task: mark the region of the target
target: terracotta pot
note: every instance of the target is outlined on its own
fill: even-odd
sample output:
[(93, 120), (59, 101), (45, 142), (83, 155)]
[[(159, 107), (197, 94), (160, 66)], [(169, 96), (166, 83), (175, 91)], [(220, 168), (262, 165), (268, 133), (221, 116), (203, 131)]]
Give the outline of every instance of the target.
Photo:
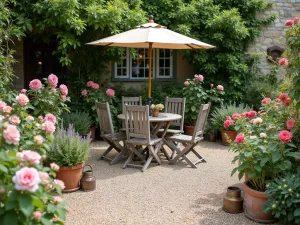
[(154, 110), (152, 114), (153, 117), (158, 117), (159, 115), (159, 111), (158, 110)]
[(185, 124), (184, 128), (184, 132), (187, 136), (188, 135), (192, 136), (194, 132), (194, 128), (196, 127), (192, 126), (186, 126)]
[(209, 140), (212, 142), (216, 142), (216, 137), (215, 133), (210, 133), (209, 136)]
[(272, 217), (272, 213), (265, 213), (263, 210), (264, 205), (268, 198), (265, 192), (256, 191), (256, 190), (250, 188), (247, 184), (249, 182), (244, 182), (242, 187), (244, 191), (244, 201), (245, 209), (244, 211), (246, 216), (250, 219), (259, 223), (272, 223), (275, 221)]
[(84, 163), (80, 163), (80, 164), (73, 166), (64, 166), (60, 167), (60, 168), (56, 175), (56, 178), (63, 181), (65, 185), (65, 190), (64, 188), (63, 192), (73, 192), (78, 190), (79, 188), (79, 182), (81, 178), (82, 174), (82, 169), (84, 165)]
[[(220, 130), (222, 138), (222, 142), (224, 146), (225, 145), (227, 146), (231, 144), (227, 141), (227, 137), (228, 138), (232, 141), (234, 141), (236, 137), (236, 132), (234, 131)], [(228, 137), (225, 136), (227, 135)]]
[(93, 128), (89, 128), (90, 133), (91, 131), (91, 137), (90, 135), (91, 141), (94, 141), (95, 139), (95, 127), (91, 127)]

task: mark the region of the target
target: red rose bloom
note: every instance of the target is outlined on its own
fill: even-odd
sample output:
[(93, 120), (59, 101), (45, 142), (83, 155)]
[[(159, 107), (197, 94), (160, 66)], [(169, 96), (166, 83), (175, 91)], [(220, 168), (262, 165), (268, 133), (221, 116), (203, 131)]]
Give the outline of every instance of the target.
[(288, 98), (288, 95), (285, 93), (284, 93), (280, 94), (280, 96), (278, 98), (283, 101)]
[(228, 128), (231, 124), (231, 120), (228, 120), (228, 119), (224, 121), (224, 128)]
[(236, 137), (235, 142), (239, 144), (244, 142), (245, 141), (244, 134), (243, 133), (239, 133)]

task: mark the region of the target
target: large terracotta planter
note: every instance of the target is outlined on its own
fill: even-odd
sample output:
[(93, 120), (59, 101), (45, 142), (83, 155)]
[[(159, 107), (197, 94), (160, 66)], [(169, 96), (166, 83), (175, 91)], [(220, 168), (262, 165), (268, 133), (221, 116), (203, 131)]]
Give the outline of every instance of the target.
[[(227, 146), (231, 144), (229, 143), (227, 138), (229, 138), (232, 141), (234, 141), (236, 137), (236, 133), (235, 131), (221, 130), (220, 130), (222, 138), (222, 142), (224, 146), (225, 145)], [(225, 136), (227, 135), (227, 137)]]
[(248, 181), (244, 182), (242, 187), (244, 191), (244, 201), (245, 209), (244, 211), (246, 216), (250, 219), (259, 223), (272, 223), (275, 221), (272, 217), (272, 213), (265, 213), (263, 210), (264, 205), (268, 198), (265, 192), (256, 191), (256, 190), (250, 188), (247, 184), (249, 182), (246, 182)]
[(81, 178), (82, 174), (82, 169), (84, 165), (84, 163), (82, 163), (77, 165), (68, 167), (69, 166), (64, 166), (60, 167), (60, 168), (56, 175), (56, 178), (63, 181), (65, 185), (65, 190), (64, 188), (63, 192), (73, 192), (78, 190), (79, 188), (79, 182)]
[(184, 132), (187, 136), (188, 135), (192, 136), (194, 132), (194, 128), (196, 127), (192, 126), (186, 126), (185, 124), (184, 128)]

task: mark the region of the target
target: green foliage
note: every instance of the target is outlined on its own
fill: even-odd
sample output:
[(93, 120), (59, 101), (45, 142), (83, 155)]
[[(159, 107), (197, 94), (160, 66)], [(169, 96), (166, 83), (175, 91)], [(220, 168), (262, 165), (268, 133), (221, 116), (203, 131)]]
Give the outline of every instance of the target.
[(13, 69), (13, 65), (16, 61), (13, 56), (15, 51), (11, 49), (14, 43), (12, 39), (20, 39), (24, 35), (21, 30), (19, 26), (13, 20), (13, 15), (12, 11), (7, 7), (15, 2), (12, 0), (2, 0), (0, 3), (0, 96), (9, 91), (11, 87), (11, 82), (15, 77)]
[(289, 173), (283, 176), (272, 181), (271, 183), (267, 184), (267, 188), (266, 192), (269, 197), (268, 201), (267, 201), (264, 209), (268, 212), (271, 212), (274, 218), (279, 219), (282, 224), (293, 225), (300, 224), (300, 172), (293, 174)]
[(72, 113), (64, 112), (62, 114), (62, 125), (64, 129), (66, 129), (68, 128), (70, 124), (72, 124), (75, 131), (79, 133), (81, 135), (87, 135), (89, 131), (89, 128), (92, 127), (92, 122), (91, 118), (88, 113), (75, 111), (77, 112), (70, 112)]
[(271, 6), (264, 0), (244, 0), (240, 1), (234, 0), (211, 0), (201, 1), (191, 0), (187, 1), (181, 0), (172, 1), (166, 0), (145, 1), (142, 7), (149, 14), (153, 14), (157, 22), (167, 26), (171, 29), (215, 46), (217, 48), (204, 51), (194, 50), (188, 51), (184, 51), (185, 57), (191, 64), (196, 66), (197, 71), (206, 75), (208, 83), (217, 83), (221, 84), (225, 87), (227, 99), (233, 101), (241, 101), (246, 86), (253, 76), (250, 66), (252, 62), (251, 58), (247, 53), (247, 47), (259, 34), (261, 28), (275, 19), (274, 15), (263, 18), (258, 18), (256, 13), (263, 12)]
[[(224, 129), (224, 121), (225, 121), (227, 116), (231, 116), (235, 113), (241, 114), (242, 113), (247, 112), (251, 110), (251, 107), (242, 103), (240, 105), (234, 102), (232, 103), (226, 104), (222, 104), (213, 111), (211, 115), (211, 123), (213, 128), (214, 126), (214, 129), (220, 130)], [(233, 129), (233, 127), (230, 127), (230, 129)]]
[(50, 149), (47, 151), (48, 161), (57, 163), (60, 166), (74, 166), (84, 162), (88, 159), (89, 155), (90, 135), (84, 138), (77, 133), (74, 129), (72, 125), (70, 125), (66, 131), (62, 128), (58, 128), (54, 135), (54, 140), (51, 144)]

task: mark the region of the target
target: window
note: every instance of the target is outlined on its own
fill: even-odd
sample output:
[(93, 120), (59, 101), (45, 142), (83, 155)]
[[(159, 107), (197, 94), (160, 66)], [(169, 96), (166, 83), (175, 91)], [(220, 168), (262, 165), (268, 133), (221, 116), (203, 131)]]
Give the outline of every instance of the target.
[[(148, 49), (137, 49), (136, 54), (132, 55), (129, 53), (129, 49), (127, 49), (125, 55), (121, 58), (119, 62), (114, 63), (114, 78), (117, 80), (144, 80), (148, 78), (149, 66)], [(153, 79), (170, 79), (174, 78), (173, 69), (173, 55), (171, 54), (171, 50), (167, 49), (153, 49), (153, 64), (152, 75)]]

